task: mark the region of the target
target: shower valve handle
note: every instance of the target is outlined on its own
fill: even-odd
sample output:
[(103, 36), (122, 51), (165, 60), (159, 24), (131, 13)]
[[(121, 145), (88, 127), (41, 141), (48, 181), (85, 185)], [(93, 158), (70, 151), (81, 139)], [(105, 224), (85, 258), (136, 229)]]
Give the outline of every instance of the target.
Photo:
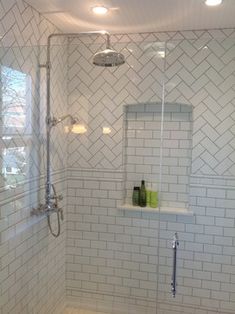
[(58, 195), (59, 196), (55, 195), (51, 196), (51, 199), (53, 199), (57, 201), (59, 201), (63, 200), (63, 195), (62, 194)]

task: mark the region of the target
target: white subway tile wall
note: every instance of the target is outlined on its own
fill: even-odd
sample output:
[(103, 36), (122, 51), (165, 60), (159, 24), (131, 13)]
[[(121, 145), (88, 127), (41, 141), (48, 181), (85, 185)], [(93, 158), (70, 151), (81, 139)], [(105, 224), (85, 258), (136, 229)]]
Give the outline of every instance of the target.
[[(122, 304), (131, 304), (133, 308), (143, 305), (145, 310), (139, 308), (140, 312), (155, 311), (157, 302), (158, 313), (231, 313), (235, 312), (234, 291), (234, 252), (235, 230), (233, 213), (235, 205), (234, 149), (235, 95), (233, 87), (235, 82), (234, 69), (235, 30), (219, 30), (175, 33), (112, 35), (113, 48), (126, 54), (127, 64), (117, 69), (93, 68), (89, 63), (93, 53), (103, 46), (103, 40), (99, 38), (83, 38), (70, 41), (69, 51), (69, 106), (71, 111), (78, 116), (87, 129), (86, 134), (70, 136), (68, 163), (68, 208), (66, 272), (67, 297), (83, 307), (98, 311), (97, 305), (119, 299)], [(166, 91), (165, 96), (162, 187), (163, 199), (173, 206), (178, 202), (183, 206), (189, 206), (195, 216), (172, 215), (161, 213), (160, 217), (155, 213), (133, 212), (117, 209), (123, 201), (123, 190), (127, 189), (129, 202), (132, 185), (144, 176), (158, 183), (157, 175), (152, 178), (152, 171), (159, 174), (159, 127), (161, 120), (160, 114), (155, 114), (156, 108), (161, 108), (163, 83)], [(171, 296), (172, 250), (171, 242), (175, 231), (179, 234), (180, 244), (178, 256), (177, 297), (173, 300)], [(124, 107), (128, 107), (126, 128), (123, 133)], [(166, 40), (166, 63), (157, 52), (164, 49)], [(111, 128), (109, 134), (102, 134), (102, 126)], [(123, 313), (131, 313), (130, 306), (122, 306)], [(123, 156), (126, 150), (127, 163), (125, 170)], [(127, 174), (133, 183), (123, 182)], [(107, 312), (112, 313), (112, 304)], [(127, 133), (127, 146), (124, 139)], [(149, 103), (152, 110), (147, 110)]]
[[(234, 66), (235, 30), (227, 30), (119, 35), (111, 36), (114, 48), (124, 53), (128, 62), (120, 68), (106, 69), (91, 66), (92, 53), (104, 47), (104, 40), (98, 36), (71, 40), (68, 49), (65, 41), (53, 47), (52, 102), (53, 115), (60, 116), (68, 111), (77, 116), (88, 132), (82, 134), (71, 134), (66, 139), (62, 125), (53, 134), (53, 179), (61, 193), (68, 196), (62, 205), (66, 206), (66, 235), (63, 224), (61, 237), (56, 240), (50, 236), (45, 219), (30, 217), (30, 209), (44, 199), (45, 129), (45, 71), (40, 69), (40, 82), (38, 74), (38, 63), (45, 63), (45, 47), (38, 47), (45, 44), (48, 35), (56, 31), (55, 27), (22, 1), (0, 0), (1, 15), (0, 28), (6, 33), (1, 42), (1, 64), (26, 73), (32, 77), (32, 145), (37, 149), (28, 157), (30, 179), (13, 189), (1, 191), (0, 227), (1, 233), (0, 260), (0, 278), (1, 314), (62, 313), (66, 302), (87, 311), (106, 313), (156, 313), (160, 314), (187, 313), (199, 314), (234, 313), (235, 269), (234, 247), (235, 243), (234, 209), (235, 205), (234, 127), (235, 117)], [(156, 106), (161, 107), (163, 84), (166, 92), (165, 96), (162, 199), (169, 205), (189, 206), (196, 216), (191, 217), (176, 215), (124, 211), (117, 208), (123, 201), (124, 155), (126, 151), (132, 158), (128, 160), (127, 171), (138, 173), (158, 173), (160, 115), (156, 111)], [(171, 241), (175, 231), (179, 233), (180, 245), (178, 256), (177, 297), (172, 301), (170, 290), (172, 263)], [(133, 114), (128, 111), (128, 123), (132, 124), (133, 130), (127, 128), (128, 136), (134, 144), (135, 153), (128, 145), (124, 147), (123, 125), (124, 107), (138, 105)], [(21, 135), (17, 140), (25, 143), (25, 138)], [(165, 47), (167, 59), (162, 58)], [(67, 104), (67, 81), (68, 85), (68, 109)], [(67, 160), (69, 169), (66, 176)]]

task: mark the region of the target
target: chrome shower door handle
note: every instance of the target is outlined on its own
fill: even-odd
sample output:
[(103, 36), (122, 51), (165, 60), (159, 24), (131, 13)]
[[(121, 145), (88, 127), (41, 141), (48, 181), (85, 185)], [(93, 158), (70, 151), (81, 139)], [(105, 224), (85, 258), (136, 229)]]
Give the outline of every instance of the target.
[(176, 279), (177, 261), (177, 251), (179, 244), (178, 234), (176, 233), (175, 232), (172, 243), (173, 255), (173, 269), (172, 274), (171, 287), (172, 295), (175, 299), (176, 291), (176, 284), (177, 286)]

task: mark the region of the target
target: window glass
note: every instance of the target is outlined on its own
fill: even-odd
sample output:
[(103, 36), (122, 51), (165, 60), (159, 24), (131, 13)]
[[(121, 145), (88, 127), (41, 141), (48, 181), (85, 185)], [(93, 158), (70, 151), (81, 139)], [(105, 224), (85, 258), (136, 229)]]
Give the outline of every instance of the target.
[(27, 74), (5, 66), (1, 66), (1, 118), (1, 125), (2, 149), (1, 153), (2, 159), (1, 158), (2, 177), (4, 182), (3, 186), (15, 186), (27, 179), (29, 154), (29, 148), (31, 140), (31, 77)]

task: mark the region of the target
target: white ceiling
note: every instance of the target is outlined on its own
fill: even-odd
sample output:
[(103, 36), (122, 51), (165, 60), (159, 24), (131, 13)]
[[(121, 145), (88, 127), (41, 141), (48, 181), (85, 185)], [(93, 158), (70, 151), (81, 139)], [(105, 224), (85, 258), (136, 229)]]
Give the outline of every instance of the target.
[[(75, 32), (95, 30), (106, 30), (115, 33), (159, 31), (209, 29), (220, 28), (235, 28), (235, 0), (225, 0), (219, 7), (209, 7), (204, 4), (204, 0), (99, 0), (25, 0), (41, 13), (42, 13), (58, 27), (63, 31), (70, 32)], [(95, 5), (104, 5), (110, 9), (106, 16), (96, 16), (91, 12), (91, 8)]]

